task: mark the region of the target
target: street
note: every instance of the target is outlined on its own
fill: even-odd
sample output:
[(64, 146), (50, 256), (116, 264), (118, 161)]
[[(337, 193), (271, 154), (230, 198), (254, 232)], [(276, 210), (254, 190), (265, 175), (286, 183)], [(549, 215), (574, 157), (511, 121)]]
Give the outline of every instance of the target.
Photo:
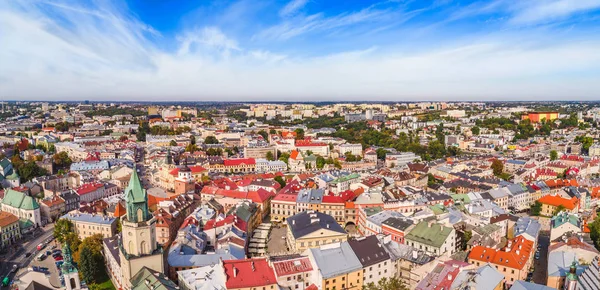
[(538, 240), (538, 244), (540, 251), (539, 255), (541, 256), (536, 261), (534, 257), (534, 271), (532, 281), (538, 284), (546, 285), (547, 280), (546, 275), (547, 277), (547, 270), (548, 250), (550, 239), (548, 231), (540, 231)]
[[(0, 277), (5, 277), (11, 270), (15, 264), (20, 268), (26, 268), (33, 259), (35, 259), (37, 252), (37, 245), (41, 243), (45, 240), (53, 236), (54, 224), (49, 224), (37, 230), (32, 234), (27, 234), (23, 236), (21, 243), (11, 248), (9, 252), (1, 256), (0, 257)], [(25, 257), (25, 253), (32, 253), (29, 257)], [(11, 281), (15, 274), (11, 273)]]

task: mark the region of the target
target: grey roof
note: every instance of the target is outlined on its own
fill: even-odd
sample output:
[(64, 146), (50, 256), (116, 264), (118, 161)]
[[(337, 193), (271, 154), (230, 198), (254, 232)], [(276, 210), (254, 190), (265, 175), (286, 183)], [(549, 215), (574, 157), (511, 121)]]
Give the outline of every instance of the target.
[(382, 222), (382, 224), (386, 225), (395, 229), (401, 230), (402, 231), (406, 231), (409, 227), (413, 225), (412, 221), (405, 219), (394, 217), (390, 217)]
[(142, 269), (131, 278), (132, 288), (134, 290), (178, 290), (179, 288), (174, 282), (170, 280), (162, 273), (155, 271), (144, 266)]
[(297, 239), (314, 232), (320, 230), (324, 229), (337, 232), (341, 234), (346, 234), (346, 231), (336, 222), (334, 218), (329, 215), (323, 213), (311, 211), (305, 211), (292, 216), (287, 219), (287, 225), (295, 239)]
[(513, 232), (515, 237), (519, 236), (520, 235), (527, 234), (531, 236), (532, 237), (537, 239), (539, 233), (541, 229), (541, 224), (536, 220), (530, 217), (522, 217), (517, 220), (517, 221), (514, 227)]
[(549, 253), (548, 262), (547, 275), (554, 277), (565, 277), (569, 271), (571, 265), (574, 260), (577, 264), (577, 268), (576, 272), (579, 277), (587, 267), (579, 264), (576, 253), (570, 252), (557, 251)]
[(322, 201), (323, 196), (325, 192), (324, 189), (311, 189), (309, 190), (302, 190), (298, 193), (297, 198), (297, 203), (303, 203), (320, 204)]
[(595, 257), (591, 264), (582, 274), (579, 279), (580, 285), (580, 290), (591, 290), (600, 289), (600, 277), (599, 273), (600, 267), (599, 262), (599, 258)]
[(324, 279), (338, 276), (342, 274), (356, 271), (362, 269), (362, 265), (347, 241), (341, 243), (335, 243), (326, 245), (319, 248), (311, 248), (310, 250), (314, 258), (317, 267)]
[(377, 235), (378, 239), (392, 260), (395, 261), (400, 259), (412, 262), (419, 265), (423, 265), (432, 261), (435, 259), (434, 257), (429, 255), (425, 252), (408, 245), (395, 242), (390, 239), (387, 242), (384, 237), (385, 236)]
[(121, 234), (119, 234), (102, 240), (110, 252), (105, 254), (110, 254), (117, 263), (117, 264), (121, 264), (121, 255), (119, 255), (119, 239), (121, 238)]
[(459, 273), (455, 279), (452, 284), (451, 289), (460, 290), (468, 290), (472, 289), (483, 290), (494, 290), (504, 279), (504, 275), (499, 272), (493, 267), (489, 264), (487, 264), (479, 268), (478, 268), (476, 272), (469, 270), (464, 270)]
[(497, 189), (493, 189), (488, 192), (492, 197), (492, 198), (497, 199), (504, 197), (506, 197), (510, 194), (508, 192), (505, 188), (495, 188)]
[(549, 287), (545, 285), (542, 285), (528, 282), (520, 280), (516, 280), (510, 289), (511, 290), (556, 290), (556, 288)]
[(348, 240), (348, 243), (353, 250), (355, 254), (359, 259), (363, 267), (374, 265), (390, 259), (390, 257), (382, 246), (379, 242), (376, 236), (372, 235), (367, 237), (362, 237)]
[(372, 215), (367, 217), (367, 221), (368, 220), (379, 226), (381, 226), (383, 222), (391, 218), (404, 218), (404, 217), (401, 213), (393, 211), (385, 211), (385, 210)]
[(107, 216), (105, 215), (89, 214), (85, 213), (69, 213), (71, 214), (66, 214), (61, 217), (62, 218), (67, 219), (71, 221), (78, 222), (83, 222), (99, 224), (108, 225), (113, 224), (116, 220), (116, 218)]

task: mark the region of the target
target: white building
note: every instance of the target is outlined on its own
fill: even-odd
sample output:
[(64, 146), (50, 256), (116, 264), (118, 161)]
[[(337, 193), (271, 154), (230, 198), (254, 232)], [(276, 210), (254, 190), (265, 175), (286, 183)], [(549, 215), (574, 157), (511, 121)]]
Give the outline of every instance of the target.
[(40, 207), (37, 201), (33, 197), (29, 196), (24, 193), (10, 189), (7, 189), (1, 203), (1, 210), (8, 212), (18, 217), (19, 219), (27, 221), (31, 223), (31, 225), (27, 225), (27, 227), (37, 227), (41, 226), (41, 214)]
[(269, 161), (265, 159), (256, 159), (256, 171), (261, 173), (274, 172), (279, 172), (286, 171), (287, 169), (287, 164), (281, 160)]
[(343, 155), (347, 152), (349, 152), (353, 155), (360, 156), (362, 156), (363, 151), (362, 150), (362, 145), (360, 144), (340, 144), (338, 147), (337, 145), (337, 149), (341, 155)]

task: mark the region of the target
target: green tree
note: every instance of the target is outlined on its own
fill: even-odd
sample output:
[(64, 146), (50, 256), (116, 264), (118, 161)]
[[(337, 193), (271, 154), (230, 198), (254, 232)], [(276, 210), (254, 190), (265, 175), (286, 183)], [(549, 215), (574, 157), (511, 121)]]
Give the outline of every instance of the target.
[(469, 241), (472, 237), (472, 231), (468, 230), (467, 229), (464, 233), (464, 236), (462, 240), (461, 247), (463, 251), (466, 251), (467, 247), (468, 240)]
[(290, 156), (290, 154), (286, 152), (283, 152), (279, 154), (279, 156), (278, 160), (285, 162), (287, 164), (288, 164), (288, 160)]
[(72, 161), (68, 154), (69, 153), (62, 151), (64, 152), (60, 152), (53, 155), (53, 160), (54, 164), (61, 168), (65, 168), (69, 167), (72, 163)]
[(285, 187), (286, 185), (286, 183), (282, 176), (276, 176), (274, 179), (274, 181), (278, 182), (280, 184), (281, 188)]
[(73, 224), (70, 220), (62, 218), (57, 221), (53, 230), (53, 234), (57, 241), (61, 244), (65, 242), (65, 238), (66, 236), (69, 232), (73, 232), (74, 226), (73, 228)]
[(262, 136), (264, 140), (268, 140), (268, 133), (264, 130), (259, 130), (257, 134), (261, 135)]
[(551, 150), (550, 153), (550, 157), (551, 161), (557, 160), (558, 156), (558, 154), (556, 150)]
[(561, 212), (565, 210), (566, 208), (562, 205), (560, 205), (556, 207), (553, 213), (553, 215), (556, 215)]
[(176, 141), (175, 140), (171, 140), (169, 144), (171, 146), (177, 146), (178, 145)]
[(504, 166), (501, 160), (497, 159), (494, 159), (492, 162), (491, 167), (493, 170), (494, 175), (499, 176), (503, 173), (504, 167)]
[(539, 216), (541, 214), (542, 208), (542, 203), (538, 202), (540, 201), (535, 201), (533, 205), (531, 205), (530, 212), (531, 215), (534, 216)]
[(193, 144), (188, 144), (185, 149), (186, 152), (190, 152), (192, 153), (199, 150), (197, 145)]
[(480, 128), (477, 126), (475, 126), (471, 128), (471, 131), (473, 135), (479, 135), (480, 133)]
[(22, 182), (25, 182), (30, 180), (33, 178), (41, 176), (47, 175), (47, 170), (38, 166), (34, 161), (31, 161), (26, 163), (21, 167), (17, 169), (20, 176)]
[(102, 269), (103, 265), (98, 263), (99, 258), (94, 255), (89, 247), (84, 246), (81, 250), (80, 256), (80, 260), (78, 264), (79, 270), (82, 280), (89, 284), (96, 283), (97, 279), (100, 274), (100, 269)]
[(387, 152), (386, 150), (382, 148), (378, 148), (376, 151), (377, 157), (378, 159), (383, 160), (384, 160)]
[(302, 128), (298, 128), (293, 131), (296, 133), (296, 140), (303, 140), (305, 136), (304, 135), (305, 133), (303, 129)]
[(266, 159), (270, 161), (273, 161), (275, 159), (272, 152), (270, 151), (266, 153)]
[(207, 155), (212, 156), (219, 156), (223, 154), (223, 150), (220, 148), (209, 148), (206, 152)]
[(600, 249), (600, 216), (597, 216), (593, 222), (587, 225), (590, 230), (590, 237), (594, 243), (596, 249)]
[(277, 134), (277, 131), (274, 129), (270, 129), (269, 133), (272, 134)]
[(323, 168), (326, 163), (326, 162), (325, 158), (319, 155), (318, 155), (316, 159), (316, 165), (317, 169), (323, 169)]
[(207, 136), (204, 141), (205, 144), (219, 144), (219, 142), (215, 136)]
[(390, 278), (385, 277), (380, 280), (379, 280), (377, 284), (371, 282), (366, 285), (364, 285), (362, 289), (365, 290), (408, 290), (409, 288), (401, 281), (396, 277), (392, 277)]
[(190, 138), (190, 143), (194, 145), (196, 144), (196, 137), (193, 135), (191, 135)]

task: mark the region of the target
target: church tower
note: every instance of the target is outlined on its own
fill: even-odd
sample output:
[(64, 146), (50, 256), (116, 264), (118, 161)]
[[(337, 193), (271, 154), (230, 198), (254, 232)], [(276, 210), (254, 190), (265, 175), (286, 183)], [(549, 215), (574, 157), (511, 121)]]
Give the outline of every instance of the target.
[(120, 249), (120, 258), (123, 278), (122, 280), (126, 289), (131, 289), (131, 279), (140, 270), (145, 266), (160, 273), (164, 273), (164, 265), (162, 249), (158, 244), (156, 240), (156, 220), (149, 211), (148, 206), (148, 197), (146, 191), (142, 186), (136, 171), (134, 169), (129, 184), (124, 193), (126, 204), (126, 214), (121, 218), (122, 230), (122, 235)]
[(189, 192), (193, 192), (195, 189), (195, 182), (192, 173), (191, 169), (187, 166), (187, 162), (184, 162), (183, 166), (178, 170), (178, 176), (175, 180), (174, 184), (175, 190), (175, 194), (184, 194)]
[(564, 290), (576, 290), (580, 287), (578, 287), (579, 278), (577, 275), (577, 265), (575, 259), (570, 266), (570, 270), (565, 279)]
[(77, 290), (81, 289), (81, 285), (79, 276), (77, 268), (74, 266), (71, 252), (69, 244), (64, 242), (62, 250), (63, 256), (63, 263), (61, 266), (61, 270), (64, 280), (66, 290)]

